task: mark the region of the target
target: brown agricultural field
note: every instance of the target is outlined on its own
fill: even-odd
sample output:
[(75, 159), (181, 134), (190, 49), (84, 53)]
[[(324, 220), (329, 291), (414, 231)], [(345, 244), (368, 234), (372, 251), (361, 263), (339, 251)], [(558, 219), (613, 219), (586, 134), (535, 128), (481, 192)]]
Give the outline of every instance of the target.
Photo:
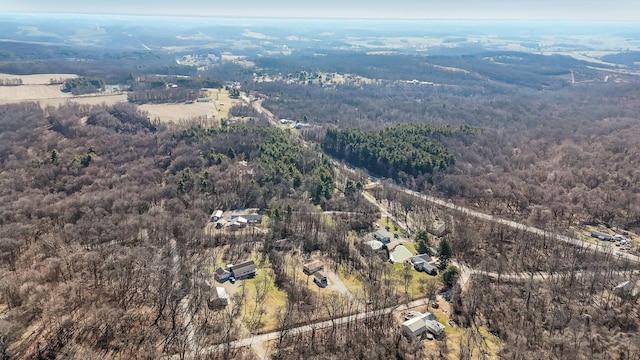
[(214, 116), (217, 118), (218, 112), (212, 102), (195, 102), (191, 104), (178, 103), (162, 104), (145, 104), (139, 106), (140, 110), (148, 112), (150, 117), (153, 118), (158, 117), (163, 122), (176, 122), (182, 119), (187, 119), (197, 117), (205, 116), (208, 118)]
[(49, 85), (52, 79), (55, 80), (63, 80), (71, 78), (75, 78), (79, 75), (71, 74), (44, 74), (22, 75), (17, 75), (2, 73), (0, 73), (0, 80), (9, 79), (21, 79), (24, 85)]

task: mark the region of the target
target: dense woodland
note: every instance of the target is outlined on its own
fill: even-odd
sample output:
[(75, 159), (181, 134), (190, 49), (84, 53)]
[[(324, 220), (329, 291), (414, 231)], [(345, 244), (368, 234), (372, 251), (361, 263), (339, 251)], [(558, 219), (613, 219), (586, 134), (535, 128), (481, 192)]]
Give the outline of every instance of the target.
[[(455, 165), (427, 180), (420, 177), (403, 177), (402, 184), (458, 199), (488, 211), (531, 220), (542, 226), (573, 225), (588, 223), (633, 229), (640, 226), (638, 154), (638, 135), (640, 131), (638, 116), (639, 102), (633, 98), (639, 87), (632, 83), (586, 83), (546, 92), (480, 83), (467, 87), (423, 86), (413, 84), (349, 85), (326, 88), (314, 85), (288, 85), (275, 83), (259, 84), (259, 89), (270, 95), (265, 104), (277, 117), (302, 119), (306, 115), (311, 123), (365, 129), (379, 129), (389, 124), (411, 122), (431, 124), (470, 125), (482, 131), (466, 136), (445, 137), (441, 140), (455, 160)], [(321, 138), (321, 134), (309, 130), (309, 138)]]
[(386, 128), (380, 131), (371, 131), (367, 132), (354, 128), (339, 129), (335, 128), (328, 128), (322, 142), (323, 150), (339, 159), (344, 160), (356, 166), (365, 168), (375, 174), (380, 174), (389, 178), (399, 178), (409, 176), (429, 175), (438, 170), (442, 171), (456, 162), (446, 147), (438, 144), (437, 139), (441, 137), (451, 136), (459, 132), (470, 133), (474, 131), (471, 127), (438, 126), (425, 124), (404, 124)]
[[(285, 206), (279, 199), (289, 199), (289, 208), (299, 209), (298, 199), (307, 204), (309, 195), (319, 202), (339, 204), (332, 200), (333, 178), (331, 166), (321, 157), (299, 151), (299, 142), (282, 131), (267, 126), (260, 121), (224, 128), (196, 121), (173, 127), (156, 124), (130, 104), (91, 107), (72, 104), (42, 110), (35, 102), (1, 106), (2, 208), (0, 212), (2, 275), (0, 294), (5, 312), (0, 322), (1, 334), (0, 353), (11, 358), (100, 357), (156, 358), (159, 353), (177, 353), (184, 350), (185, 334), (177, 304), (192, 289), (188, 274), (189, 262), (177, 267), (170, 261), (173, 250), (186, 255), (200, 247), (228, 243), (229, 239), (206, 236), (202, 230), (212, 209), (258, 207), (269, 213), (279, 208), (285, 217)], [(310, 248), (324, 247), (329, 252), (330, 246), (317, 243)], [(374, 218), (361, 221), (369, 226)], [(299, 231), (301, 241), (306, 232)]]

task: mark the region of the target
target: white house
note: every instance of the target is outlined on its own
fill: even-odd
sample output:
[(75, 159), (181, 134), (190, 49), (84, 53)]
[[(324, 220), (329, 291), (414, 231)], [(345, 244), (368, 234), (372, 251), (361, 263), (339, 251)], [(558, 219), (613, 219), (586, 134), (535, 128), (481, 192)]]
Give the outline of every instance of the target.
[(426, 330), (426, 326), (424, 322), (421, 317), (415, 317), (405, 321), (402, 325), (402, 329), (405, 334), (410, 337), (414, 337), (415, 338), (421, 336)]
[(410, 337), (418, 337), (427, 332), (431, 333), (437, 337), (443, 334), (445, 327), (440, 323), (436, 320), (435, 316), (431, 313), (427, 312), (427, 313), (417, 316), (404, 322), (402, 325), (403, 332)]

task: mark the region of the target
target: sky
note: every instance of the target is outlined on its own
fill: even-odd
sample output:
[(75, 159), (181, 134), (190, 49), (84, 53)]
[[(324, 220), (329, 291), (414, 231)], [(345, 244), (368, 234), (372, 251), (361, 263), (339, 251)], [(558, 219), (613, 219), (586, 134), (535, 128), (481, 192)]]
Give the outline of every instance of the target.
[(625, 21), (640, 22), (640, 0), (446, 0), (362, 0), (358, 1), (342, 0), (226, 0), (187, 0), (181, 1), (145, 0), (4, 0), (0, 6), (0, 12), (78, 13), (101, 14), (225, 17), (308, 18), (352, 18), (377, 19), (502, 20), (556, 20), (599, 21)]

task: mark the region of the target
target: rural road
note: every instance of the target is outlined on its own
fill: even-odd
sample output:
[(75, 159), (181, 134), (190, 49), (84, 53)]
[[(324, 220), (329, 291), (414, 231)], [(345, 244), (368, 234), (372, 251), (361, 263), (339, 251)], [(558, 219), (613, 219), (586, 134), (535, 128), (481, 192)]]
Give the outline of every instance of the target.
[[(533, 274), (524, 272), (522, 273), (507, 273), (499, 274), (499, 273), (473, 269), (469, 268), (470, 273), (489, 277), (508, 281), (513, 280), (543, 280), (564, 275), (570, 273), (566, 271), (554, 273), (538, 272)], [(577, 271), (572, 274), (576, 277), (580, 277), (599, 272), (599, 270), (594, 270), (592, 271)], [(633, 269), (629, 271), (614, 271), (609, 274), (627, 276), (635, 272)]]
[[(610, 253), (614, 250), (610, 248), (591, 243), (574, 238), (526, 225), (510, 220), (504, 219), (464, 207), (456, 205), (451, 202), (431, 196), (422, 194), (396, 185), (392, 185), (398, 190), (422, 199), (442, 207), (457, 211), (463, 214), (481, 219), (510, 227), (519, 230), (524, 231), (541, 236), (545, 236), (591, 250), (603, 253)], [(626, 253), (616, 253), (620, 257), (635, 262), (640, 262), (640, 257)]]
[[(320, 329), (328, 328), (334, 326), (338, 326), (352, 322), (366, 319), (382, 315), (389, 314), (395, 311), (402, 311), (424, 305), (428, 303), (428, 298), (421, 298), (404, 305), (395, 306), (346, 316), (333, 320), (329, 320), (307, 325), (297, 327), (286, 330), (286, 336), (293, 335)], [(232, 348), (251, 347), (255, 344), (278, 339), (281, 334), (280, 330), (253, 336), (231, 342), (228, 346)], [(220, 344), (204, 348), (196, 353), (200, 356), (210, 354), (223, 350), (227, 344)], [(166, 358), (169, 359), (180, 359), (180, 355), (174, 355)], [(191, 354), (187, 354), (185, 358), (191, 358)]]

